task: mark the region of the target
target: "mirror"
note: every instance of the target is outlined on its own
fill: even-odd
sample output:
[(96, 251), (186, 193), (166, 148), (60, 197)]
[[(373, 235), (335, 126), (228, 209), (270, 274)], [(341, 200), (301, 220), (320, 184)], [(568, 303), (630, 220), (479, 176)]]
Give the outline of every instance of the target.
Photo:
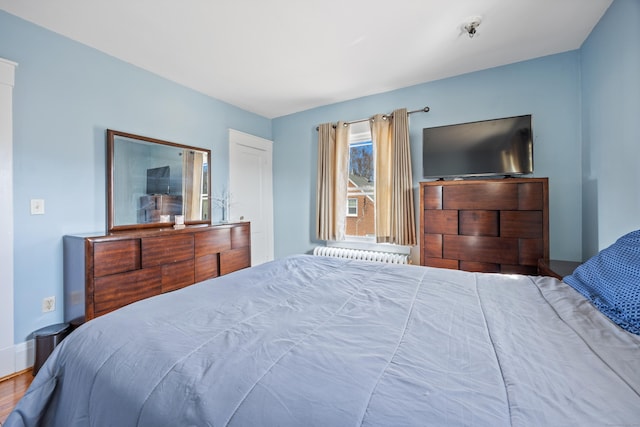
[(210, 204), (210, 166), (211, 152), (208, 150), (107, 129), (107, 227), (108, 231), (172, 226), (176, 223), (176, 215), (182, 215), (184, 224), (210, 224), (211, 211)]

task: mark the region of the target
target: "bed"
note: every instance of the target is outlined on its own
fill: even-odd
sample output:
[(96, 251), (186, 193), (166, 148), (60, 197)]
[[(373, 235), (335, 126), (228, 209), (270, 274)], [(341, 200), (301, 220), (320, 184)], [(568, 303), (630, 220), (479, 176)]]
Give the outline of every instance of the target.
[(618, 325), (595, 304), (587, 292), (550, 277), (474, 273), (408, 265), (398, 265), (297, 254), (135, 303), (80, 326), (56, 348), (6, 422), (5, 427), (26, 426), (425, 426), (627, 426), (640, 424), (640, 336)]

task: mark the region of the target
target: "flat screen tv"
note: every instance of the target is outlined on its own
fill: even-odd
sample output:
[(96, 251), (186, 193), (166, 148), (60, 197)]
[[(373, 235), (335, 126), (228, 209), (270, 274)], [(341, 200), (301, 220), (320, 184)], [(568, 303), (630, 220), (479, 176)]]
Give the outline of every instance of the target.
[(481, 176), (503, 176), (524, 175), (533, 173), (533, 140), (531, 115), (518, 116), (428, 128), (423, 128), (423, 178), (457, 178)]
[(159, 167), (147, 169), (147, 173), (146, 194), (169, 194), (170, 188), (170, 166), (163, 166)]

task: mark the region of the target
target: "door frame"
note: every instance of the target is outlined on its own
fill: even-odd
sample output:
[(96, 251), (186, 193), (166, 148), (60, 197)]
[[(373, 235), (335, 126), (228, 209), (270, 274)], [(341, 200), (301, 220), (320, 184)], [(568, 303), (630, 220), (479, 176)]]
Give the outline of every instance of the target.
[(13, 254), (14, 232), (13, 199), (13, 92), (16, 63), (0, 58), (0, 206), (4, 207), (0, 211), (0, 261), (0, 377), (16, 373), (16, 348), (14, 342), (14, 279)]

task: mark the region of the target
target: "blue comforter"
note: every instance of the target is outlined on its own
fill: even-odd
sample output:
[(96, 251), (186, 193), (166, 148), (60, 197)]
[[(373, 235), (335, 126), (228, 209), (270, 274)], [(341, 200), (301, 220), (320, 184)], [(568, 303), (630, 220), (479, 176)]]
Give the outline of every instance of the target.
[(49, 358), (6, 423), (6, 427), (25, 426), (342, 426), (570, 426), (634, 425), (640, 421), (640, 338), (619, 328), (570, 287), (552, 278), (472, 273), (415, 266), (395, 265), (300, 255), (258, 266), (139, 302), (88, 322), (68, 336)]

